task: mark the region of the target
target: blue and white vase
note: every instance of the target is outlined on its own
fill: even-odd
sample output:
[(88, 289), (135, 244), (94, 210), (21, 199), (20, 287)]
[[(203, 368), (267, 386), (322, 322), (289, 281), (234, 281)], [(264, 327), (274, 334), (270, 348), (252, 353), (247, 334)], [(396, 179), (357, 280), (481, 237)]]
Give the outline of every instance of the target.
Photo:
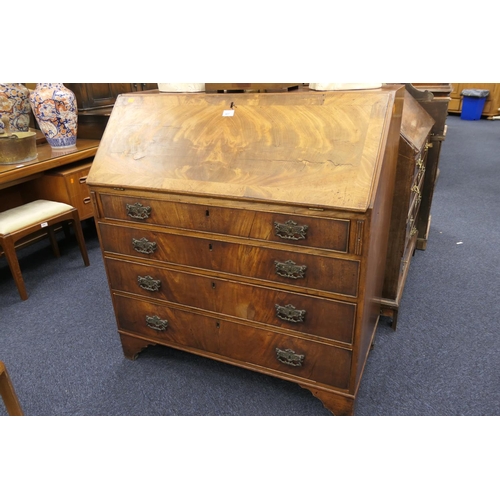
[(33, 113), (37, 122), (47, 141), (52, 148), (67, 148), (76, 146), (77, 134), (77, 104), (75, 94), (61, 83), (37, 83), (36, 88), (30, 93), (30, 102)]
[[(9, 120), (10, 128), (11, 132), (28, 132), (29, 128), (31, 111), (29, 98), (31, 93), (25, 86), (20, 83), (0, 83), (0, 117), (7, 116)], [(4, 133), (4, 124), (0, 119), (0, 134)]]

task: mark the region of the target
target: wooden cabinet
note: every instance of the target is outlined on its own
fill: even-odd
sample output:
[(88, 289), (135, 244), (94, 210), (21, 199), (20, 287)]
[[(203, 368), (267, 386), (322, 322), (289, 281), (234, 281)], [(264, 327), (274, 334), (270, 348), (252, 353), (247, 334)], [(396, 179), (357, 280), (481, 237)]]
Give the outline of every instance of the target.
[(352, 415), (364, 367), (379, 319), (405, 87), (397, 85), (368, 91), (211, 94), (138, 93), (118, 97), (88, 178), (116, 320), (125, 356), (133, 360), (149, 344), (165, 345), (287, 380), (307, 388), (336, 415)]
[(439, 164), (441, 148), (446, 136), (447, 127), (446, 120), (448, 113), (448, 106), (451, 101), (450, 94), (452, 89), (451, 84), (443, 83), (422, 83), (418, 84), (406, 84), (407, 90), (431, 117), (434, 121), (430, 137), (431, 147), (428, 149), (422, 196), (416, 227), (418, 232), (416, 248), (420, 250), (426, 250), (431, 223), (431, 211), (434, 192), (439, 172)]
[(385, 277), (382, 295), (382, 314), (392, 318), (392, 327), (396, 329), (399, 308), (412, 257), (416, 247), (418, 232), (417, 226), (422, 198), (428, 151), (432, 145), (430, 137), (432, 128), (435, 122), (417, 101), (406, 90), (404, 102), (397, 167), (394, 196), (391, 219)]
[(79, 111), (83, 111), (94, 110), (98, 108), (113, 106), (118, 95), (131, 92), (158, 89), (157, 83), (67, 83), (64, 85), (72, 90), (75, 94)]
[(91, 201), (89, 188), (86, 183), (87, 178), (92, 162), (88, 160), (84, 160), (69, 166), (51, 170), (46, 173), (32, 182), (32, 188), (36, 198), (45, 199), (67, 203), (77, 208), (80, 220), (84, 220), (93, 217), (93, 207)]
[(453, 113), (461, 113), (462, 110), (463, 98), (461, 94), (464, 89), (480, 89), (489, 90), (490, 94), (486, 99), (482, 113), (482, 116), (491, 117), (500, 115), (500, 83), (451, 83), (453, 89), (450, 95), (451, 99), (449, 106), (449, 111)]
[(101, 139), (105, 129), (113, 106), (118, 95), (131, 92), (135, 92), (158, 89), (157, 83), (66, 83), (65, 85), (75, 93), (78, 107), (78, 137), (84, 139)]

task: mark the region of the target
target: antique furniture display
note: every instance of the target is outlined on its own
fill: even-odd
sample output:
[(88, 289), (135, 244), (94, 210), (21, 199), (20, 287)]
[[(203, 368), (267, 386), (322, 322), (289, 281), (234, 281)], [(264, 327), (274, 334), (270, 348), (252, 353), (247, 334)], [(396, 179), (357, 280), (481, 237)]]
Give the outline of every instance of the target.
[(133, 360), (146, 346), (158, 343), (294, 382), (311, 391), (336, 415), (352, 415), (365, 363), (372, 344), (379, 318), (405, 86), (393, 85), (379, 89), (348, 92), (299, 92), (220, 94), (177, 94), (154, 92), (123, 94), (117, 99), (88, 177), (91, 196), (120, 338), (125, 356)]
[(397, 168), (389, 238), (386, 268), (382, 297), (382, 315), (392, 317), (392, 326), (396, 330), (398, 312), (411, 260), (416, 247), (418, 233), (417, 226), (418, 217), (422, 196), (427, 160), (427, 153), (431, 145), (430, 136), (434, 121), (418, 102), (406, 91), (403, 110)]
[(463, 100), (462, 91), (465, 89), (480, 89), (489, 90), (490, 93), (486, 99), (483, 110), (481, 115), (484, 117), (491, 118), (500, 115), (500, 83), (451, 83), (452, 89), (450, 94), (449, 113), (461, 113)]
[[(41, 199), (66, 203), (75, 207), (78, 211), (80, 221), (94, 216), (92, 206), (88, 202), (90, 193), (84, 181), (90, 167), (90, 163), (97, 151), (99, 141), (78, 139), (75, 148), (54, 150), (46, 142), (41, 132), (40, 138), (37, 142), (37, 155), (34, 160), (16, 164), (0, 164), (0, 211), (5, 211)], [(16, 242), (16, 249), (46, 237), (44, 232), (36, 232)], [(5, 253), (0, 247), (0, 257)]]
[[(58, 172), (54, 175), (63, 175), (66, 168), (70, 172), (78, 168), (80, 176), (78, 180), (79, 184), (88, 171), (92, 159), (97, 151), (99, 141), (93, 140), (78, 139), (75, 148), (63, 149), (52, 149), (44, 140), (36, 146), (37, 154), (36, 159), (18, 164), (0, 164), (0, 210), (5, 210), (41, 198), (68, 203), (75, 201), (75, 197), (68, 195), (68, 185), (59, 191), (52, 185), (47, 190), (41, 189), (36, 185), (43, 175)], [(88, 208), (78, 212), (82, 220), (87, 217)], [(86, 190), (86, 197), (90, 196), (87, 186), (82, 182), (79, 189)], [(79, 207), (79, 203), (75, 202), (75, 206)], [(46, 180), (40, 182), (45, 184)]]

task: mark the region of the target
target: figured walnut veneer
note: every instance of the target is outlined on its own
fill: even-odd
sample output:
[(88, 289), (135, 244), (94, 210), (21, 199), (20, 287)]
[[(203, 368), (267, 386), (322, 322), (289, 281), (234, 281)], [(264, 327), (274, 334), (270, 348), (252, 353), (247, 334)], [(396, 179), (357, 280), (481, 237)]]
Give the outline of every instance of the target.
[(88, 178), (117, 324), (125, 356), (134, 360), (141, 350), (152, 344), (165, 345), (288, 380), (308, 389), (336, 415), (352, 415), (361, 378), (379, 318), (404, 92), (403, 86), (389, 86), (381, 89), (345, 92), (300, 92), (253, 94), (201, 94), (138, 93), (122, 95), (117, 100)]

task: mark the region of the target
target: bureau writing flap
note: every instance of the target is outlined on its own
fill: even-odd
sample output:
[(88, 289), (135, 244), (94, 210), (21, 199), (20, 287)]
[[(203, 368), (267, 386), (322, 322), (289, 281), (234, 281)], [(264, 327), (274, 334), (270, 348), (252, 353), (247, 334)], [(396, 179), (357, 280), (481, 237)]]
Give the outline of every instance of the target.
[(362, 91), (328, 92), (301, 91), (284, 93), (210, 94), (138, 93), (121, 95), (116, 102), (87, 180), (88, 185), (125, 187), (237, 199), (247, 199), (358, 211), (366, 211), (370, 205), (384, 159), (398, 86)]

